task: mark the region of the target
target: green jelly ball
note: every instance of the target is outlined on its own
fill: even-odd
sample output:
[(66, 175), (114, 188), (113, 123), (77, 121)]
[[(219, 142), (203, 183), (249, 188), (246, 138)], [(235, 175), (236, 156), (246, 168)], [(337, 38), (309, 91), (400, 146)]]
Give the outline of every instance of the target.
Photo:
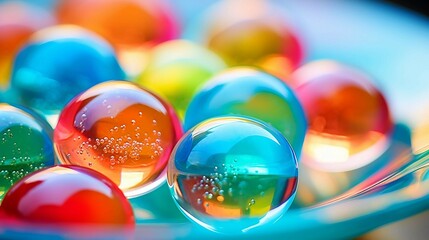
[(52, 129), (48, 123), (41, 117), (31, 111), (26, 109), (5, 104), (0, 104), (0, 201), (11, 186), (16, 182), (28, 174), (32, 172), (48, 166), (54, 165), (54, 153), (52, 139)]

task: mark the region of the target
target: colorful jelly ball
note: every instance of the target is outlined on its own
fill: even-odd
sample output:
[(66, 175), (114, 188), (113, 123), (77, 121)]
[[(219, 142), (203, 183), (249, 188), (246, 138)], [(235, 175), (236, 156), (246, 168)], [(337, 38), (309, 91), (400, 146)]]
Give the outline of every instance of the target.
[(10, 72), (14, 56), (22, 45), (27, 41), (31, 34), (41, 28), (46, 27), (55, 23), (54, 19), (46, 10), (21, 2), (14, 2), (10, 1), (5, 3), (0, 3), (0, 87), (5, 87), (9, 81), (10, 77)]
[(4, 195), (9, 188), (17, 181), (28, 174), (34, 171), (54, 164), (54, 152), (51, 139), (52, 133), (52, 129), (46, 121), (31, 111), (5, 104), (0, 104), (0, 194), (0, 202)]
[(56, 166), (38, 171), (25, 177), (11, 188), (6, 195), (2, 203), (1, 208), (8, 215), (19, 219), (26, 222), (37, 223), (60, 224), (101, 224), (134, 226), (134, 217), (131, 205), (118, 187), (111, 181), (103, 175), (93, 170), (78, 166)]
[(176, 146), (171, 156), (168, 168), (168, 181), (174, 200), (187, 217), (208, 229), (219, 232), (236, 232), (245, 231), (251, 228), (277, 220), (288, 208), (293, 201), (296, 191), (298, 168), (296, 157), (290, 145), (280, 132), (266, 124), (245, 118), (213, 118), (200, 124), (185, 134)]
[(60, 22), (70, 24), (74, 24), (82, 26), (96, 32), (105, 38), (117, 48), (130, 46), (135, 47), (149, 44), (152, 45), (175, 38), (178, 36), (178, 27), (171, 11), (163, 1), (141, 0), (82, 0), (78, 1), (72, 0), (61, 0), (57, 8), (57, 14)]
[(199, 86), (215, 74), (225, 68), (223, 61), (213, 53), (206, 49), (194, 43), (183, 40), (174, 40), (156, 46), (152, 51), (148, 60), (148, 65), (144, 72), (137, 80), (139, 84), (165, 97), (173, 106), (181, 117), (183, 117), (189, 102)]
[(133, 197), (146, 193), (158, 186), (164, 179), (166, 166), (171, 152), (175, 144), (182, 134), (180, 123), (172, 108), (164, 101), (151, 93), (140, 88), (136, 85), (128, 82), (113, 81), (97, 85), (73, 99), (63, 110), (54, 133), (55, 148), (62, 163), (79, 165), (89, 167), (103, 173), (117, 184), (124, 192), (126, 196)]
[(309, 130), (303, 147), (303, 161), (317, 168), (332, 171), (344, 171), (359, 168), (369, 163), (378, 157), (388, 146), (391, 132), (393, 125), (386, 101), (380, 91), (375, 87), (367, 76), (351, 68), (332, 61), (316, 61), (308, 64), (297, 70), (293, 75), (292, 80), (296, 86), (296, 92), (305, 110), (309, 125)]
[(294, 68), (298, 66), (302, 60), (303, 54), (301, 45), (295, 34), (284, 18), (284, 13), (280, 12), (267, 1), (255, 0), (251, 1), (247, 0), (237, 0), (235, 1), (220, 1), (207, 15), (204, 24), (203, 37), (202, 41), (211, 49), (222, 57), (229, 65), (234, 66), (248, 65), (260, 67), (281, 78), (287, 78)]
[(279, 130), (286, 137), (293, 147), (297, 155), (300, 155), (301, 150), (307, 128), (307, 124), (304, 112), (298, 100), (295, 96), (291, 89), (280, 80), (269, 74), (249, 68), (237, 68), (228, 70), (217, 75), (206, 83), (195, 96), (191, 102), (186, 113), (185, 120), (185, 129), (189, 129), (204, 120), (214, 117), (230, 115), (250, 116), (261, 120), (270, 124)]
[(57, 14), (59, 21), (63, 23), (80, 25), (99, 34), (109, 41), (117, 50), (120, 61), (129, 76), (134, 76), (139, 75), (144, 68), (144, 63), (146, 56), (146, 49), (162, 42), (177, 38), (179, 33), (179, 29), (177, 21), (172, 10), (164, 0), (80, 0), (60, 0), (57, 9)]
[(76, 95), (94, 85), (107, 80), (124, 78), (124, 74), (116, 59), (113, 49), (102, 38), (90, 32), (79, 27), (71, 26), (56, 26), (39, 31), (33, 35), (32, 39), (19, 53), (15, 60), (11, 82), (11, 88), (9, 92), (12, 97), (16, 97), (16, 101), (21, 104), (41, 111), (47, 114), (58, 113), (64, 106), (69, 101)]

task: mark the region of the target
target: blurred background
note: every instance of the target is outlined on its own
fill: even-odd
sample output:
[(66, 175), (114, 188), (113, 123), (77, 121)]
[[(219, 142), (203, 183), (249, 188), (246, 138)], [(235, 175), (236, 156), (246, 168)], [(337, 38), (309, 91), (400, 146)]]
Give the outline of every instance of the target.
[[(427, 64), (428, 52), (421, 50), (429, 46), (429, 26), (428, 21), (429, 9), (424, 1), (390, 0), (392, 1), (359, 1), (341, 4), (340, 1), (326, 1), (326, 6), (318, 1), (304, 1), (294, 6), (293, 1), (283, 1), (297, 13), (297, 25), (306, 28), (304, 35), (310, 49), (314, 50), (309, 55), (307, 61), (327, 57), (346, 62), (365, 70), (373, 75), (387, 93), (388, 100), (395, 106), (394, 115), (400, 121), (412, 126), (416, 134), (413, 140), (413, 148), (418, 149), (427, 145), (429, 129), (427, 122), (429, 114), (423, 110), (429, 102), (429, 97), (421, 98), (426, 95), (428, 87), (427, 75), (428, 71), (421, 67)], [(381, 227), (358, 238), (363, 240), (376, 239), (426, 239), (429, 232), (429, 212), (428, 211), (410, 218)], [(169, 1), (175, 3), (179, 11), (186, 13), (182, 17), (187, 20), (191, 19), (190, 13), (202, 8), (213, 1), (207, 0), (195, 1), (187, 10), (183, 7), (188, 0)], [(315, 14), (308, 19), (298, 15), (301, 12), (320, 14), (321, 29), (317, 30), (310, 28), (314, 25)], [(32, 0), (31, 3), (50, 7), (57, 0)], [(350, 12), (342, 13), (340, 9), (353, 10), (345, 22), (336, 22), (336, 16), (340, 18), (346, 16)], [(342, 44), (337, 38), (332, 44), (329, 33), (339, 33), (343, 40)], [(314, 4), (327, 12), (320, 12), (304, 8)], [(350, 26), (354, 31), (347, 32), (341, 35), (340, 28)], [(360, 44), (353, 52), (341, 51), (356, 45)], [(339, 14), (330, 18), (330, 6), (334, 7), (332, 11)], [(331, 29), (325, 28), (335, 22), (335, 27)], [(371, 25), (374, 18), (380, 21)], [(318, 36), (323, 36), (323, 38), (315, 40)], [(375, 51), (379, 54), (369, 55)], [(0, 0), (0, 2), (7, 2), (7, 0)], [(397, 52), (390, 51), (397, 48)], [(396, 8), (390, 6), (397, 6), (401, 11)], [(340, 50), (335, 53), (331, 50)], [(409, 38), (409, 32), (413, 37)]]

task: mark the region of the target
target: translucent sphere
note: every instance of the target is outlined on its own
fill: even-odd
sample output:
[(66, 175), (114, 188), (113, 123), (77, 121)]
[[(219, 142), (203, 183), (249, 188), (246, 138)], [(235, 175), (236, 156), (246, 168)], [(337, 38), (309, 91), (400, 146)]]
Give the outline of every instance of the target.
[(32, 173), (24, 178), (11, 188), (5, 197), (0, 207), (7, 216), (14, 217), (22, 222), (55, 224), (55, 226), (66, 224), (97, 224), (124, 225), (133, 229), (134, 223), (134, 217), (132, 207), (120, 189), (112, 182), (101, 174), (90, 169), (77, 166), (55, 166)]
[(101, 35), (117, 48), (128, 46), (141, 46), (146, 44), (153, 45), (176, 38), (179, 33), (177, 23), (171, 10), (165, 2), (161, 0), (154, 1), (150, 0), (82, 0), (78, 1), (72, 0), (61, 0), (57, 6), (57, 15), (60, 22), (67, 24), (75, 24), (91, 30)]
[(15, 60), (9, 92), (10, 97), (8, 100), (14, 102), (39, 110), (46, 114), (54, 114), (59, 112), (64, 106), (69, 101), (76, 95), (94, 85), (107, 80), (116, 79), (124, 79), (124, 74), (116, 59), (115, 54), (110, 45), (100, 37), (82, 28), (73, 26), (56, 26), (36, 32), (33, 36), (31, 40), (18, 54)]
[(188, 41), (182, 40), (172, 40), (159, 45), (153, 48), (148, 58), (148, 64), (144, 72), (137, 80), (139, 84), (165, 97), (173, 106), (181, 118), (183, 118), (185, 111), (197, 89), (207, 80), (215, 74), (226, 67), (222, 60), (212, 52), (198, 45)]
[(113, 81), (96, 85), (75, 98), (67, 105), (61, 113), (58, 124), (54, 132), (55, 148), (61, 163), (85, 166), (96, 170), (104, 174), (117, 184), (127, 197), (133, 197), (149, 192), (160, 184), (165, 178), (165, 169), (171, 152), (175, 144), (182, 134), (180, 123), (171, 106), (153, 94), (140, 88), (136, 85), (125, 81)]
[(268, 1), (258, 0), (235, 0), (233, 1), (220, 1), (207, 13), (202, 25), (204, 29), (202, 39), (203, 43), (210, 49), (221, 56), (231, 66), (239, 66), (248, 65), (261, 67), (265, 70), (283, 79), (287, 79), (290, 74), (301, 62), (303, 58), (303, 52), (301, 44), (292, 28), (288, 25), (287, 21), (284, 17), (286, 14), (280, 11)]
[(293, 74), (292, 80), (296, 87), (296, 92), (306, 112), (309, 128), (304, 145), (302, 158), (304, 162), (317, 168), (332, 171), (346, 171), (361, 167), (371, 162), (383, 153), (389, 145), (390, 134), (393, 129), (393, 125), (387, 103), (380, 91), (375, 87), (367, 76), (347, 66), (331, 61), (318, 61), (304, 65)]
[(31, 111), (6, 104), (0, 103), (0, 193), (0, 201), (3, 199), (4, 195), (13, 184), (28, 174), (34, 171), (54, 164), (54, 152), (51, 139), (52, 135), (52, 129), (46, 121)]
[(306, 132), (307, 125), (305, 114), (301, 105), (292, 90), (280, 80), (269, 74), (250, 68), (243, 67), (227, 70), (215, 76), (202, 86), (192, 100), (186, 113), (184, 126), (186, 130), (191, 128), (200, 122), (209, 118), (230, 115), (249, 116), (259, 119), (272, 125), (284, 135), (293, 147), (295, 152), (299, 157)]
[(19, 48), (23, 46), (32, 33), (44, 27), (55, 24), (55, 20), (48, 11), (23, 2), (13, 1), (5, 2), (0, 3), (0, 87), (6, 87), (9, 82), (13, 59)]
[(179, 29), (177, 21), (172, 9), (162, 0), (80, 0), (61, 0), (57, 6), (57, 15), (60, 22), (68, 24), (75, 24), (91, 30), (99, 34), (106, 39), (115, 47), (122, 65), (129, 76), (137, 76), (144, 68), (144, 64), (146, 56), (146, 52), (148, 48), (165, 41), (177, 38), (179, 34)]
[(176, 146), (171, 156), (168, 167), (168, 182), (174, 199), (181, 210), (187, 217), (210, 230), (224, 233), (245, 231), (263, 224), (267, 224), (276, 220), (287, 210), (295, 197), (298, 172), (297, 160), (291, 147), (282, 134), (275, 129), (261, 122), (244, 118), (229, 117), (225, 118), (216, 118), (203, 122), (185, 134)]

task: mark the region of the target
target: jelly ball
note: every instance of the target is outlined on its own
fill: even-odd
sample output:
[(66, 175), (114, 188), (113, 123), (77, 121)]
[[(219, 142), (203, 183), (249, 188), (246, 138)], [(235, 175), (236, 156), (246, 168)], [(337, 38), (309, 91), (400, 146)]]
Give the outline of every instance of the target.
[(120, 189), (111, 181), (103, 175), (93, 170), (78, 166), (55, 166), (32, 173), (27, 176), (13, 186), (7, 193), (2, 203), (1, 208), (7, 215), (18, 218), (22, 221), (34, 223), (65, 224), (102, 224), (134, 226), (134, 217), (132, 207)]
[(123, 81), (112, 81), (97, 85), (73, 99), (64, 109), (61, 114), (54, 135), (55, 148), (61, 163), (85, 166), (96, 170), (106, 175), (122, 189), (127, 197), (135, 197), (151, 191), (165, 180), (165, 169), (172, 149), (182, 134), (180, 123), (171, 106), (158, 97), (132, 83)]
[(39, 29), (55, 24), (55, 19), (46, 10), (21, 2), (13, 2), (12, 1), (5, 3), (0, 3), (0, 87), (6, 87), (7, 83), (9, 82), (13, 59), (21, 46), (24, 45), (32, 33)]
[(139, 46), (147, 44), (154, 45), (158, 43), (176, 38), (179, 33), (177, 23), (171, 10), (163, 1), (141, 0), (82, 0), (78, 1), (72, 0), (61, 0), (57, 7), (57, 13), (59, 21), (63, 23), (79, 25), (98, 33), (106, 39), (116, 47), (127, 46)]
[(307, 128), (307, 124), (304, 111), (292, 90), (280, 80), (269, 74), (249, 68), (244, 67), (227, 70), (217, 75), (207, 82), (194, 97), (191, 102), (186, 113), (184, 125), (185, 129), (189, 129), (204, 120), (214, 117), (230, 115), (237, 115), (254, 117), (270, 124), (279, 130), (286, 137), (293, 147), (297, 155), (300, 155), (301, 150)]
[(390, 134), (393, 128), (393, 124), (386, 101), (380, 91), (375, 87), (367, 76), (349, 67), (333, 61), (316, 61), (303, 66), (293, 74), (292, 80), (296, 86), (296, 92), (306, 112), (309, 128), (303, 148), (303, 161), (316, 168), (331, 171), (346, 171), (362, 167), (377, 158), (389, 145)]
[(198, 45), (188, 41), (182, 40), (173, 40), (156, 46), (152, 51), (148, 60), (148, 65), (144, 72), (137, 80), (139, 84), (165, 97), (175, 108), (182, 119), (187, 107), (198, 87), (212, 76), (226, 67), (222, 60), (212, 52)]
[(301, 44), (296, 35), (284, 18), (284, 13), (280, 12), (267, 1), (255, 0), (249, 2), (249, 0), (238, 0), (234, 1), (220, 1), (207, 15), (204, 24), (203, 43), (222, 57), (231, 66), (237, 66), (248, 65), (261, 67), (265, 70), (281, 78), (287, 78), (290, 74), (301, 62), (303, 58), (303, 52)]
[(29, 110), (2, 103), (0, 103), (0, 192), (0, 202), (7, 190), (17, 181), (28, 174), (44, 167), (54, 165), (54, 152), (51, 139), (52, 133), (52, 129), (47, 122), (35, 113)]
[(165, 2), (161, 0), (82, 0), (78, 1), (74, 0), (60, 0), (57, 9), (57, 15), (60, 22), (79, 25), (94, 31), (102, 36), (106, 39), (114, 46), (118, 53), (120, 60), (128, 74), (132, 76), (138, 75), (144, 69), (143, 63), (146, 57), (145, 53), (148, 48), (165, 41), (177, 38), (179, 33), (179, 29), (178, 24), (173, 12)]
[(59, 112), (64, 106), (69, 101), (76, 95), (94, 85), (107, 80), (125, 78), (124, 74), (116, 59), (113, 49), (100, 37), (82, 28), (74, 26), (56, 26), (50, 28), (44, 29), (34, 34), (31, 41), (20, 51), (15, 60), (9, 92), (11, 96), (16, 98), (15, 101), (21, 104), (41, 111), (46, 114), (54, 114)]
[(297, 183), (298, 169), (297, 159), (290, 145), (280, 132), (266, 124), (246, 118), (226, 117), (210, 119), (200, 124), (185, 134), (176, 146), (171, 156), (168, 167), (168, 182), (174, 199), (181, 210), (187, 217), (208, 229), (219, 232), (232, 232), (245, 231), (251, 228), (277, 220), (289, 207), (295, 196)]

